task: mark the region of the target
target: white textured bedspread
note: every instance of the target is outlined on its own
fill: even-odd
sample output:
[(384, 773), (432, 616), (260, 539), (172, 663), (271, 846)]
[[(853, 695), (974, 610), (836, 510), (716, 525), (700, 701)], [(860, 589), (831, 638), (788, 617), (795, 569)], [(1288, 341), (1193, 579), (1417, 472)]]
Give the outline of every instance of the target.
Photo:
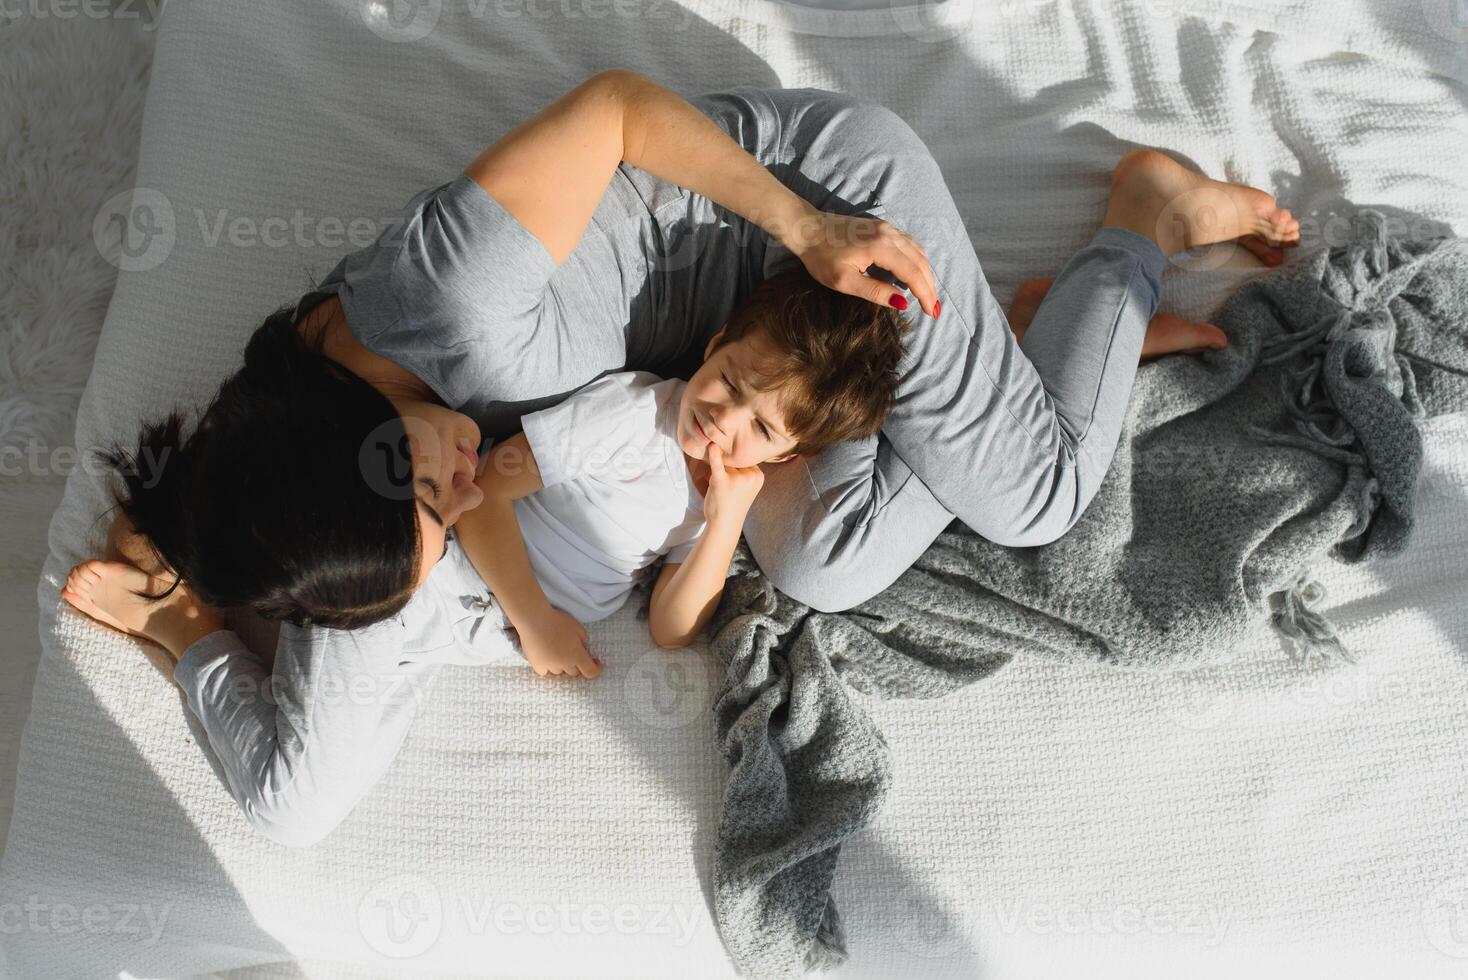
[[(1165, 145), (1210, 174), (1266, 187), (1305, 220), (1306, 246), (1325, 240), (1344, 201), (1468, 227), (1468, 48), (1449, 2), (1040, 2), (832, 11), (760, 0), (474, 0), (211, 3), (173, 0), (158, 38), (131, 220), (134, 231), (77, 423), (79, 447), (134, 437), (139, 416), (204, 399), (235, 365), (250, 329), (376, 233), (414, 191), (450, 178), (507, 128), (598, 69), (626, 65), (688, 94), (735, 85), (814, 85), (858, 93), (894, 107), (931, 143), (1001, 302), (1024, 277), (1051, 276), (1098, 224), (1113, 161), (1131, 145)], [(1303, 669), (1262, 631), (1255, 655), (1231, 668), (1171, 676), (1022, 664), (941, 703), (871, 703), (901, 772), (884, 815), (846, 848), (835, 892), (853, 944), (847, 976), (1120, 977), (1463, 977), (1468, 954), (1468, 420), (1434, 422), (1419, 537), (1408, 556), (1376, 567), (1327, 569), (1328, 603), (1359, 663)], [(707, 710), (717, 682), (707, 651), (658, 652), (629, 607), (591, 632), (608, 669), (596, 683), (553, 683), (521, 669), (446, 668), (391, 771), (330, 839), (309, 851), (282, 849), (251, 831), (203, 750), (178, 692), (139, 646), (58, 606), (58, 587), (71, 563), (98, 551), (104, 497), (97, 467), (74, 472), (50, 532), (52, 555), (39, 588), (42, 652), (0, 882), (0, 950), (15, 977), (372, 977), (429, 975), (715, 977), (731, 974), (707, 909), (708, 859), (724, 773)], [(1165, 308), (1201, 316), (1258, 269), (1243, 263), (1209, 271), (1169, 270)]]

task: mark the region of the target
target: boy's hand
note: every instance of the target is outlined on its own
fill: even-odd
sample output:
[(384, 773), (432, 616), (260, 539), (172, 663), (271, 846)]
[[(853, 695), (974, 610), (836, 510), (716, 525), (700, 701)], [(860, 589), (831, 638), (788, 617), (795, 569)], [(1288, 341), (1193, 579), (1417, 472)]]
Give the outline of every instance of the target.
[(601, 673), (602, 665), (589, 654), (587, 633), (583, 625), (567, 612), (551, 606), (544, 616), (522, 628), (517, 627), (522, 649), (531, 667), (540, 676), (557, 675), (595, 677)]
[(712, 523), (720, 519), (734, 520), (741, 525), (751, 505), (762, 487), (764, 474), (760, 467), (728, 468), (724, 467), (722, 451), (711, 441), (708, 445), (709, 484), (704, 503), (704, 511), (707, 522)]

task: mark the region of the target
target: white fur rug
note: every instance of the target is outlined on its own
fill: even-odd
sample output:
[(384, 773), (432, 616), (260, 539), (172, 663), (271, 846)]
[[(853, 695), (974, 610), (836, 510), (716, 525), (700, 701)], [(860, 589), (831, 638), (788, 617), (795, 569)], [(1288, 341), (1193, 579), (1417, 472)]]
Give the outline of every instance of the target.
[(20, 733), (29, 709), (32, 682), (39, 651), (36, 588), (46, 551), (46, 530), (69, 471), (78, 465), (74, 448), (74, 416), (114, 285), (116, 269), (104, 256), (108, 234), (117, 236), (117, 228), (96, 220), (110, 198), (132, 185), (154, 35), (148, 4), (122, 3), (107, 9), (95, 3), (49, 5), (17, 2), (0, 6), (0, 461), (0, 745), (0, 843), (10, 823)]

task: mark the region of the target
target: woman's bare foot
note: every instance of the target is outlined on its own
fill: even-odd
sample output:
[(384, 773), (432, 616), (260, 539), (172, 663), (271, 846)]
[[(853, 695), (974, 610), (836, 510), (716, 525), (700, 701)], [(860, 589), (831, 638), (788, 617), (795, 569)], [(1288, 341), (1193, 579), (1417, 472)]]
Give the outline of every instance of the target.
[(172, 584), (172, 578), (153, 577), (130, 563), (94, 559), (80, 563), (71, 570), (61, 596), (79, 611), (110, 627), (158, 643), (177, 659), (190, 644), (204, 635), (224, 627), (223, 618), (217, 611), (197, 600), (183, 582), (165, 598), (151, 601), (135, 593), (160, 594)]
[(146, 637), (148, 620), (159, 609), (159, 601), (150, 601), (133, 593), (138, 592), (157, 594), (167, 588), (169, 582), (153, 578), (139, 568), (126, 562), (89, 560), (73, 566), (61, 594), (74, 608), (108, 626), (133, 635)]
[(1126, 228), (1154, 240), (1167, 257), (1188, 248), (1235, 240), (1267, 265), (1279, 265), (1283, 260), (1282, 248), (1299, 245), (1299, 223), (1288, 210), (1280, 207), (1272, 196), (1256, 188), (1213, 180), (1191, 171), (1158, 150), (1140, 149), (1125, 153), (1114, 170), (1109, 201), (1103, 225)]
[[(1170, 314), (1156, 314), (1148, 323), (1140, 360), (1147, 360), (1173, 353), (1198, 353), (1211, 349), (1223, 349), (1227, 344), (1227, 338), (1223, 331), (1213, 324), (1190, 321)], [(1017, 290), (1011, 304), (1008, 320), (1017, 340), (1022, 340), (1025, 332), (1053, 282), (1049, 279), (1036, 279), (1023, 282)]]

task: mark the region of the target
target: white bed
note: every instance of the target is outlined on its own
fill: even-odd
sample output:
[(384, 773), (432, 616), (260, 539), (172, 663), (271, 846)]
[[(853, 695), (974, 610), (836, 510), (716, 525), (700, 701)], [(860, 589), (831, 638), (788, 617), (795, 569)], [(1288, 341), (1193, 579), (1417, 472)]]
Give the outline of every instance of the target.
[[(234, 364), (251, 326), (336, 263), (355, 218), (376, 230), (414, 190), (448, 178), (505, 129), (596, 69), (623, 64), (688, 94), (735, 84), (816, 85), (857, 92), (897, 109), (933, 146), (1001, 301), (1022, 278), (1053, 274), (1098, 222), (1110, 164), (1128, 145), (1166, 145), (1211, 174), (1264, 186), (1318, 225), (1345, 201), (1408, 211), (1468, 229), (1468, 48), (1445, 3), (1048, 3), (823, 9), (763, 0), (425, 2), (412, 22), (367, 2), (218, 4), (173, 0), (162, 20), (145, 119), (136, 200), (161, 234), (121, 273), (78, 420), (79, 447), (133, 436), (138, 416), (207, 396)], [(877, 824), (848, 845), (835, 890), (852, 941), (848, 976), (1122, 977), (1218, 976), (1463, 977), (1468, 954), (1468, 419), (1433, 423), (1418, 537), (1410, 555), (1369, 568), (1327, 568), (1328, 603), (1359, 663), (1301, 668), (1262, 630), (1253, 656), (1229, 667), (1175, 676), (1022, 664), (939, 704), (873, 703), (900, 768), (897, 788)], [(95, 551), (103, 494), (94, 470), (77, 469), (50, 530), (51, 557), (38, 590), (43, 651), (23, 744), (0, 886), (0, 955), (14, 977), (328, 978), (448, 975), (706, 977), (733, 975), (707, 911), (708, 860), (724, 774), (707, 711), (718, 681), (706, 650), (657, 652), (629, 609), (592, 630), (608, 670), (596, 684), (551, 684), (524, 670), (447, 668), (391, 771), (330, 839), (310, 851), (281, 849), (250, 830), (203, 751), (178, 692), (139, 647), (58, 606), (57, 587), (71, 563)], [(1169, 273), (1166, 307), (1201, 316), (1257, 270)]]

